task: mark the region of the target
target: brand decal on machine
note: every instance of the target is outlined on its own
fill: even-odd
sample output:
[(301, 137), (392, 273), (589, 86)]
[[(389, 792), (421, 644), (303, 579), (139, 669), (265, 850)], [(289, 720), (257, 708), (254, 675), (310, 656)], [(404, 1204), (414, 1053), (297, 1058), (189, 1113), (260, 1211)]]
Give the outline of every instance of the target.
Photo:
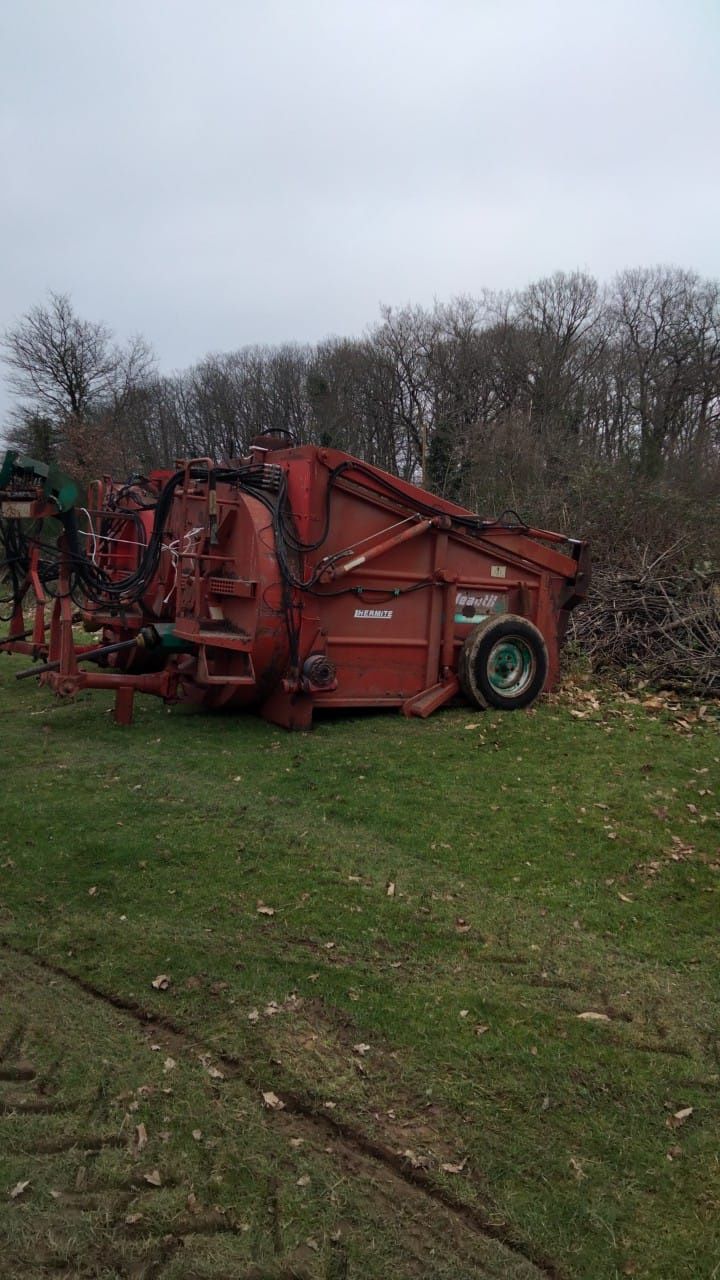
[(356, 609), (353, 616), (357, 619), (390, 620), (393, 616), (393, 611), (380, 609)]
[(459, 590), (456, 597), (456, 606), (455, 623), (478, 623), (482, 621), (491, 613), (506, 612), (506, 596), (500, 593), (488, 592), (471, 593)]

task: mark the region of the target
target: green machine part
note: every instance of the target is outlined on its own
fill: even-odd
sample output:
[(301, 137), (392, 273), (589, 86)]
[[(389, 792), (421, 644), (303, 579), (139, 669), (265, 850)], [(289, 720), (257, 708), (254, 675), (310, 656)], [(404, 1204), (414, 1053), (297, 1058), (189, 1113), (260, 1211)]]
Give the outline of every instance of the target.
[(23, 481), (33, 483), (35, 487), (41, 487), (44, 497), (55, 504), (60, 512), (67, 512), (78, 502), (80, 491), (74, 480), (52, 463), (46, 464), (21, 454), (15, 450), (8, 450), (0, 468), (0, 491), (9, 489), (12, 482)]

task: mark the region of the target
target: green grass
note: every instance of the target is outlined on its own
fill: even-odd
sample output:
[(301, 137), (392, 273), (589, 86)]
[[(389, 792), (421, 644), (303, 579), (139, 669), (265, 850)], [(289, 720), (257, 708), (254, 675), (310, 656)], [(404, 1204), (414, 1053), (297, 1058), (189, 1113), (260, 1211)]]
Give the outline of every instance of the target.
[[(104, 695), (83, 696), (68, 706), (11, 677), (23, 661), (4, 659), (0, 668), (3, 821), (0, 830), (0, 938), (95, 985), (168, 1016), (243, 1064), (253, 1187), (246, 1208), (250, 1256), (265, 1264), (259, 1187), (277, 1160), (278, 1131), (259, 1103), (260, 1088), (293, 1094), (353, 1126), (429, 1171), (430, 1177), (571, 1277), (710, 1277), (720, 1273), (718, 890), (720, 883), (720, 738), (716, 713), (691, 714), (688, 727), (608, 693), (581, 720), (561, 699), (512, 716), (452, 710), (421, 723), (390, 714), (327, 717), (309, 734), (289, 735), (252, 717), (206, 716), (140, 699), (132, 729), (115, 727)], [(293, 1188), (286, 1210), (298, 1240), (318, 1237), (306, 1274), (349, 1277), (511, 1275), (510, 1264), (448, 1252), (445, 1261), (390, 1229), (395, 1206), (380, 1214), (363, 1176), (343, 1174), (341, 1204), (332, 1201), (331, 1159), (320, 1144), (313, 1148), (313, 1175), (325, 1189), (311, 1205)], [(340, 1272), (334, 1235), (349, 1215), (355, 1223)], [(0, 1227), (12, 1233), (20, 1202), (0, 1203)], [(236, 1212), (250, 1194), (241, 1177), (229, 1185)], [(223, 1129), (218, 1140), (229, 1165), (233, 1141)], [(173, 980), (165, 993), (150, 986), (159, 972)], [(682, 1126), (671, 1127), (675, 1111), (694, 1108)], [(221, 1090), (211, 1104), (227, 1129)], [(82, 1038), (93, 1034), (88, 1012), (79, 1017)], [(607, 1021), (580, 1020), (582, 1012), (604, 1013)]]

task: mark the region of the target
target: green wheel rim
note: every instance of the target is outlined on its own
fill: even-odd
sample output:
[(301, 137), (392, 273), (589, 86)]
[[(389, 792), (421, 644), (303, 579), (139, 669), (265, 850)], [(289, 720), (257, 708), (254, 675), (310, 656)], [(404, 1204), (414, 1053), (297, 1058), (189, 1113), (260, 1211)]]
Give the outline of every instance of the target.
[(517, 697), (525, 692), (534, 679), (537, 665), (535, 655), (531, 646), (522, 636), (508, 636), (497, 642), (490, 651), (487, 663), (487, 674), (490, 685), (498, 693), (510, 698)]

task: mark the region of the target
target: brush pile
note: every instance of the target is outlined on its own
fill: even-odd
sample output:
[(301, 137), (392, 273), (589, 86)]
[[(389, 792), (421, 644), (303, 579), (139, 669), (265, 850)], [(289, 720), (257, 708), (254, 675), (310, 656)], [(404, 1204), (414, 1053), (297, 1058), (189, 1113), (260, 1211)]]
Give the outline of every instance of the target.
[(651, 564), (643, 562), (635, 573), (600, 567), (594, 571), (591, 593), (586, 606), (572, 615), (568, 639), (590, 660), (595, 671), (610, 673), (623, 682), (641, 679), (660, 687), (700, 696), (720, 696), (720, 571), (713, 567), (680, 570), (668, 566), (665, 556)]

